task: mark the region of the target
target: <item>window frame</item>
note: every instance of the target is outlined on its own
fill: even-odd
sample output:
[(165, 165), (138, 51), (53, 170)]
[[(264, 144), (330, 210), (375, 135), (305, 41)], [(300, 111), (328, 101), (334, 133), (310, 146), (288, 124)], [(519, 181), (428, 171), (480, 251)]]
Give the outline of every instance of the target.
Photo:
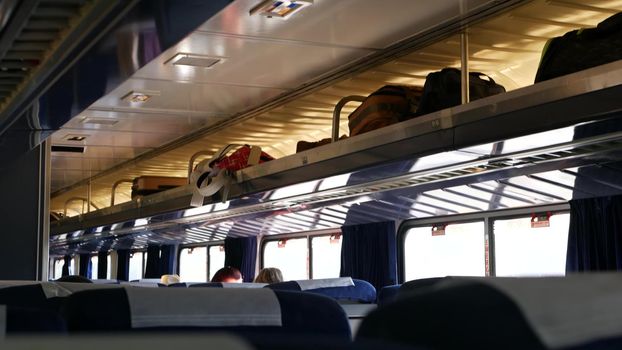
[[(139, 249), (134, 249), (130, 250), (130, 254), (129, 259), (131, 259), (132, 255), (136, 253), (143, 253), (142, 258), (141, 272), (141, 276), (139, 280), (144, 279), (146, 264), (146, 258), (147, 250), (146, 248), (143, 248)], [(128, 276), (129, 274), (129, 264), (128, 266)]]
[(308, 268), (308, 273), (309, 279), (313, 279), (313, 254), (312, 239), (316, 237), (329, 237), (336, 234), (343, 235), (340, 227), (336, 229), (329, 229), (282, 234), (266, 236), (261, 237), (259, 248), (259, 268), (262, 269), (265, 267), (265, 247), (267, 243), (287, 239), (297, 239), (304, 238), (307, 240)]
[(495, 261), (494, 220), (512, 219), (525, 217), (534, 213), (546, 212), (559, 213), (568, 213), (570, 209), (569, 203), (559, 203), (561, 204), (546, 205), (478, 212), (477, 213), (461, 214), (404, 220), (399, 226), (397, 232), (397, 247), (398, 281), (401, 284), (405, 282), (405, 241), (407, 232), (412, 228), (442, 224), (452, 224), (475, 222), (480, 221), (484, 221), (484, 233), (485, 241), (488, 245), (488, 270), (485, 276), (496, 276)]
[(210, 270), (210, 264), (211, 264), (209, 251), (211, 246), (224, 246), (224, 240), (220, 240), (218, 241), (212, 241), (205, 243), (195, 243), (191, 244), (179, 245), (177, 252), (177, 256), (176, 258), (177, 262), (175, 272), (180, 275), (181, 268), (181, 252), (183, 249), (198, 248), (206, 248), (206, 274), (205, 278), (208, 283), (210, 282), (209, 276)]

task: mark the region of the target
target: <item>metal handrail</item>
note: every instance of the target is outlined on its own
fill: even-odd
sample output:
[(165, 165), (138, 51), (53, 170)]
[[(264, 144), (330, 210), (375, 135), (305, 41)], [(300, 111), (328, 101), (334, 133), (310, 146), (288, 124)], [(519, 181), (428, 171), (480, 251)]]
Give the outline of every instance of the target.
[[(85, 203), (89, 203), (88, 199), (83, 197), (72, 197), (68, 199), (67, 199), (64, 205), (64, 217), (67, 217), (67, 210), (68, 204), (72, 202), (72, 201), (76, 201), (78, 200), (83, 202), (83, 204)], [(90, 204), (91, 206), (97, 210), (101, 209), (91, 201)]]
[(209, 156), (213, 155), (214, 153), (215, 152), (205, 151), (198, 151), (190, 157), (188, 165), (188, 176), (187, 174), (188, 183), (190, 183), (190, 180), (191, 176), (194, 166), (194, 164), (197, 158), (204, 155)]
[(341, 111), (346, 104), (350, 102), (363, 102), (367, 96), (354, 95), (350, 95), (343, 98), (336, 104), (333, 115), (332, 132), (332, 142), (338, 141), (340, 128), (339, 126)]
[(115, 203), (115, 196), (116, 190), (119, 185), (123, 183), (133, 183), (133, 180), (131, 179), (124, 179), (116, 181), (112, 186), (111, 193), (111, 200), (110, 204), (112, 207)]

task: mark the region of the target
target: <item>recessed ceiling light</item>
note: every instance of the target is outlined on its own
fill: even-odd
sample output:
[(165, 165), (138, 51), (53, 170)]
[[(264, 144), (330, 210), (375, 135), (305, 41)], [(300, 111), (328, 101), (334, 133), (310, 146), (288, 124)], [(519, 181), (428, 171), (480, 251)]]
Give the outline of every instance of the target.
[(288, 19), (294, 14), (298, 12), (303, 8), (313, 4), (313, 0), (263, 0), (249, 11), (250, 15), (258, 14), (270, 18)]
[(130, 91), (130, 92), (123, 96), (121, 99), (128, 102), (133, 103), (144, 103), (146, 102), (154, 96), (158, 96), (160, 95), (159, 91)]
[(206, 68), (211, 68), (217, 64), (222, 62), (226, 59), (223, 57), (219, 57), (199, 55), (184, 53), (177, 53), (175, 56), (168, 60), (165, 64), (180, 65), (197, 67)]

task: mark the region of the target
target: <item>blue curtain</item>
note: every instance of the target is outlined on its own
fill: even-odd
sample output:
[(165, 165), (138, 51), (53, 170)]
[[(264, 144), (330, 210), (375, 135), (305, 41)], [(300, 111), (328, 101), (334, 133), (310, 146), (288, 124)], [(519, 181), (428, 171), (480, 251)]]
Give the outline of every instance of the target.
[(117, 251), (117, 274), (116, 278), (121, 281), (129, 281), (129, 272), (130, 250), (128, 249), (121, 249)]
[(97, 279), (106, 279), (108, 278), (107, 274), (108, 264), (108, 252), (106, 251), (102, 251), (98, 252), (98, 262)]
[(69, 269), (71, 262), (71, 256), (69, 255), (65, 255), (64, 258), (64, 263), (62, 267), (62, 272), (61, 277), (64, 276), (68, 276), (69, 274)]
[(165, 245), (161, 246), (157, 245), (149, 245), (147, 248), (147, 260), (145, 270), (145, 278), (159, 278), (165, 274), (174, 274), (174, 264), (176, 257), (176, 247), (173, 245)]
[(174, 265), (176, 257), (176, 246), (172, 245), (165, 245), (160, 247), (160, 258), (159, 262), (160, 276), (166, 274), (173, 274), (175, 273), (174, 269)]
[(392, 221), (383, 222), (346, 226), (342, 226), (342, 235), (341, 268), (340, 275), (344, 277), (350, 277), (367, 281), (371, 283), (378, 290), (385, 286), (397, 284), (396, 236), (395, 223)]
[(622, 196), (614, 196), (583, 199), (579, 199), (570, 201), (570, 222), (567, 253), (566, 272), (622, 270)]
[(160, 266), (159, 268), (160, 260), (160, 245), (148, 245), (147, 250), (147, 257), (145, 269), (145, 273), (144, 278), (160, 278), (161, 274), (160, 273)]
[(92, 267), (91, 262), (90, 255), (88, 254), (80, 254), (79, 267), (79, 275), (87, 278), (91, 278), (92, 274), (91, 267)]
[(243, 238), (225, 238), (225, 266), (231, 266), (239, 269), (243, 276), (245, 282), (252, 282), (254, 278), (257, 253), (257, 237), (245, 237)]

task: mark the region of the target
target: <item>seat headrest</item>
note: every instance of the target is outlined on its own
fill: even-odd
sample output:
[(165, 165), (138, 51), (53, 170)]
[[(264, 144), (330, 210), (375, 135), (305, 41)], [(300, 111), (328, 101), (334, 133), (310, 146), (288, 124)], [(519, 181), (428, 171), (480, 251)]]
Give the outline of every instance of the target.
[[(622, 339), (622, 333), (619, 326), (622, 322), (622, 274), (607, 273), (544, 278), (456, 278), (446, 279), (420, 289), (415, 293), (401, 293), (395, 302), (385, 305), (374, 312), (363, 322), (359, 334), (363, 337), (380, 337), (407, 342), (411, 345), (424, 345), (433, 348), (450, 348), (461, 349), (480, 348), (484, 349), (503, 348), (507, 346), (507, 339), (513, 339), (513, 348), (548, 349), (566, 348), (613, 339)], [(485, 335), (477, 336), (482, 328), (487, 330)], [(436, 328), (440, 323), (442, 330)], [(452, 334), (444, 338), (443, 334)]]
[(376, 289), (368, 282), (361, 280), (346, 277), (344, 278), (296, 281), (281, 282), (268, 285), (267, 288), (278, 290), (297, 290), (319, 294), (328, 296), (334, 299), (341, 300), (346, 300), (367, 303), (374, 303), (376, 300)]

